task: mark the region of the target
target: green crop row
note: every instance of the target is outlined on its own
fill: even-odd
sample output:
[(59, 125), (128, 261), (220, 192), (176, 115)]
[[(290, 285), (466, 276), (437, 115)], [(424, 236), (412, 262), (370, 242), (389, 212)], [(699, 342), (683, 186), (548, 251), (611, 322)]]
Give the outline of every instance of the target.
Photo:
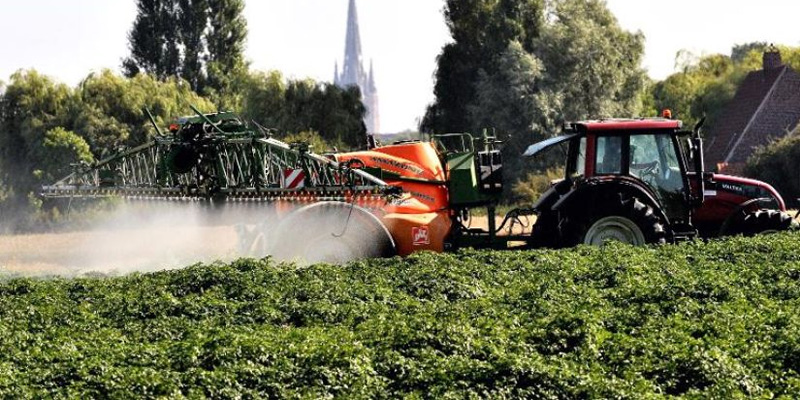
[(465, 251), (454, 254), (419, 254), (410, 257), (357, 262), (344, 266), (320, 265), (303, 267), (262, 260), (241, 260), (228, 265), (197, 265), (181, 270), (111, 278), (51, 279), (5, 279), (0, 285), (0, 398), (653, 398), (679, 396), (694, 398), (797, 398), (800, 387), (800, 234), (790, 233), (748, 239), (742, 238), (647, 248), (614, 244), (603, 247), (519, 252)]

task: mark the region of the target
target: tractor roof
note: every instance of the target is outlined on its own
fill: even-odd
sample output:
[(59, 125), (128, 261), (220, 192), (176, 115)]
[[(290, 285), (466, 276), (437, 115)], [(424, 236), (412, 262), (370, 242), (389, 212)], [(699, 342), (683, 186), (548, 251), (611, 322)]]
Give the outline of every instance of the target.
[(613, 131), (617, 134), (623, 135), (627, 132), (634, 133), (639, 133), (646, 131), (665, 129), (674, 130), (682, 128), (682, 122), (678, 120), (659, 118), (649, 118), (647, 119), (609, 119), (584, 121), (569, 123), (565, 124), (564, 135), (555, 137), (530, 145), (522, 155), (531, 157), (551, 147), (572, 139), (576, 137), (580, 137), (590, 132), (609, 132)]
[(610, 119), (583, 121), (576, 122), (567, 124), (567, 131), (576, 132), (590, 132), (609, 131), (613, 130), (618, 131), (633, 130), (637, 131), (653, 129), (680, 129), (682, 126), (682, 122), (678, 120), (659, 118), (648, 118), (646, 119)]

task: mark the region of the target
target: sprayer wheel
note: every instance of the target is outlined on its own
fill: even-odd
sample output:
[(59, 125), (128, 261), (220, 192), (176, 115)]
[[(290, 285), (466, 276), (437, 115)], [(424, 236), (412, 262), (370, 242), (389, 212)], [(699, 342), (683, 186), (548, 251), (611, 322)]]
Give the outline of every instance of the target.
[(358, 259), (368, 258), (389, 257), (396, 254), (395, 244), (388, 230), (377, 217), (365, 209), (352, 204), (340, 202), (320, 202), (298, 209), (281, 221), (272, 239), (270, 254), (280, 260), (302, 260), (309, 263), (325, 262), (332, 263), (343, 263)]

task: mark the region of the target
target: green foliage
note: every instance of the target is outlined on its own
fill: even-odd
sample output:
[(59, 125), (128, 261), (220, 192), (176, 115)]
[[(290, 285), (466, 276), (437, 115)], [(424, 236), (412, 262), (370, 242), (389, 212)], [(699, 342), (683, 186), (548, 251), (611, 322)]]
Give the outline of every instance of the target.
[(285, 81), (279, 72), (273, 71), (269, 73), (255, 72), (250, 74), (243, 96), (243, 116), (248, 120), (256, 121), (268, 128), (276, 129), (280, 137), (309, 131), (318, 132), (319, 136), (328, 144), (350, 148), (359, 148), (364, 145), (366, 138), (366, 129), (363, 124), (363, 118), (366, 110), (361, 100), (361, 95), (357, 87), (343, 89), (331, 84), (316, 82), (310, 79)]
[(243, 0), (204, 0), (208, 5), (208, 27), (206, 40), (208, 52), (207, 65), (207, 90), (197, 90), (214, 98), (219, 108), (225, 110), (240, 110), (242, 99), (240, 95), (247, 78), (247, 64), (244, 58), (244, 50), (247, 33), (247, 23), (243, 14), (245, 5)]
[[(487, 120), (476, 109), (489, 107), (495, 110), (507, 106), (513, 95), (503, 99), (492, 93), (501, 91), (501, 84), (515, 83), (514, 91), (526, 93), (517, 99), (513, 108), (523, 109), (533, 107), (544, 110), (533, 116), (537, 111), (527, 111), (521, 118), (513, 116), (514, 121), (506, 121), (501, 117), (494, 117), (496, 125), (523, 125), (529, 137), (550, 135), (559, 121), (589, 118), (635, 116), (641, 108), (641, 93), (645, 83), (644, 71), (639, 67), (643, 53), (644, 37), (640, 34), (632, 34), (621, 29), (603, 1), (591, 0), (526, 1), (522, 2), (474, 0), (470, 1), (447, 1), (445, 16), (455, 42), (445, 46), (439, 58), (435, 89), (436, 101), (429, 107), (421, 129), (434, 132), (461, 130), (478, 131)], [(541, 94), (533, 106), (533, 94)], [(516, 59), (516, 66), (508, 64), (511, 59)]]
[(534, 204), (546, 190), (550, 188), (553, 181), (565, 178), (565, 170), (562, 168), (551, 168), (546, 170), (542, 173), (530, 172), (513, 185), (512, 193), (524, 204)]
[(310, 151), (317, 153), (321, 153), (326, 152), (332, 149), (332, 146), (327, 143), (317, 132), (309, 131), (304, 131), (294, 134), (288, 135), (282, 138), (283, 141), (290, 144), (297, 143), (304, 143), (310, 145)]
[(420, 128), (424, 132), (440, 133), (475, 130), (466, 110), (475, 102), (477, 81), (481, 70), (493, 72), (497, 58), (508, 49), (510, 42), (518, 42), (526, 52), (533, 52), (535, 38), (539, 36), (544, 14), (544, 2), (540, 0), (515, 1), (511, 0), (492, 1), (482, 0), (447, 0), (444, 11), (445, 19), (454, 41), (444, 46), (439, 56), (434, 90), (435, 100), (428, 108)]
[[(146, 143), (156, 133), (145, 111), (150, 109), (159, 127), (165, 127), (177, 117), (191, 114), (190, 104), (207, 113), (218, 110), (212, 101), (195, 93), (185, 81), (173, 77), (162, 79), (144, 73), (127, 79), (108, 70), (90, 74), (74, 89), (31, 70), (16, 72), (0, 95), (0, 212), (4, 226), (27, 230), (34, 226), (29, 217), (39, 212), (41, 201), (32, 201), (42, 185), (51, 183), (69, 173), (70, 164), (101, 159), (120, 149)], [(331, 145), (343, 148), (361, 148), (366, 140), (363, 118), (365, 111), (357, 88), (342, 89), (332, 85), (306, 80), (286, 82), (278, 72), (248, 74), (237, 88), (225, 96), (240, 109), (246, 119), (275, 129), (278, 138), (309, 139), (318, 151), (326, 151)], [(311, 136), (305, 132), (319, 132)]]
[(744, 59), (749, 57), (751, 53), (762, 53), (769, 45), (765, 42), (749, 42), (751, 43), (738, 44), (733, 47), (731, 53), (731, 59), (736, 63), (741, 63)]
[(129, 78), (142, 73), (152, 74), (162, 81), (168, 78), (181, 78), (188, 82), (192, 90), (213, 98), (218, 108), (228, 110), (237, 109), (241, 99), (236, 96), (244, 80), (247, 68), (243, 54), (247, 31), (246, 21), (243, 15), (244, 0), (137, 0), (137, 16), (129, 36), (131, 55), (123, 61), (123, 69)]
[(193, 105), (206, 112), (217, 111), (212, 102), (196, 94), (182, 81), (172, 78), (161, 81), (150, 75), (140, 74), (132, 78), (125, 78), (115, 74), (106, 69), (99, 74), (91, 74), (76, 88), (76, 95), (81, 105), (76, 114), (75, 130), (83, 134), (96, 152), (124, 145), (132, 146), (142, 144), (151, 138), (155, 133), (144, 108), (150, 109), (159, 126), (165, 126), (176, 117), (192, 113), (188, 106)]
[(765, 147), (757, 149), (748, 160), (744, 175), (750, 177), (764, 181), (774, 186), (787, 202), (796, 207), (798, 205), (795, 199), (800, 198), (800, 135), (797, 134), (800, 127), (793, 133)]
[(437, 133), (459, 131), (480, 132), (485, 128), (495, 129), (496, 133), (504, 142), (505, 180), (513, 183), (531, 168), (520, 156), (527, 146), (557, 133), (561, 121), (591, 118), (636, 116), (645, 105), (651, 108), (653, 101), (642, 95), (646, 82), (644, 71), (639, 66), (643, 53), (644, 38), (640, 33), (632, 34), (621, 29), (602, 0), (510, 1), (471, 0), (467, 1), (446, 1), (445, 17), (454, 40), (443, 48), (438, 60), (434, 103), (429, 106), (420, 130)]
[(540, 61), (525, 51), (519, 42), (510, 42), (508, 48), (499, 56), (496, 66), (490, 73), (483, 70), (479, 71), (479, 76), (476, 86), (476, 101), (468, 107), (469, 115), (475, 126), (491, 127), (495, 129), (499, 137), (505, 144), (504, 149), (507, 156), (515, 160), (534, 139), (532, 129), (534, 124), (547, 124), (548, 98), (537, 90), (537, 85), (542, 79), (543, 67)]
[(242, 106), (242, 114), (246, 119), (256, 121), (266, 127), (271, 128), (277, 128), (282, 125), (285, 103), (286, 83), (282, 74), (277, 71), (271, 71), (267, 73), (259, 71), (249, 73), (248, 82), (243, 93), (244, 99)]
[(651, 88), (656, 110), (670, 109), (673, 113), (673, 117), (682, 120), (688, 126), (692, 126), (704, 115), (708, 118), (707, 122), (709, 126), (713, 124), (724, 106), (732, 99), (739, 84), (746, 74), (742, 74), (741, 65), (734, 64), (730, 57), (716, 54), (704, 57), (697, 60), (691, 57), (686, 60), (682, 72), (671, 75), (663, 81), (657, 83)]
[[(143, 108), (148, 107), (162, 126), (175, 117), (187, 113), (187, 102), (208, 111), (214, 110), (212, 103), (194, 94), (188, 86), (172, 78), (162, 82), (148, 75), (142, 74), (130, 79), (120, 77), (107, 70), (97, 74), (91, 74), (74, 90), (32, 70), (16, 72), (0, 98), (0, 166), (2, 185), (0, 189), (0, 212), (6, 228), (29, 229), (42, 220), (40, 211), (41, 201), (35, 198), (42, 185), (51, 183), (69, 173), (71, 164), (80, 162), (89, 163), (122, 146), (142, 144), (155, 133)], [(58, 210), (45, 210), (44, 215), (54, 215)]]
[(537, 53), (544, 63), (547, 72), (546, 88), (561, 95), (562, 101), (559, 113), (561, 118), (569, 121), (590, 118), (613, 117), (632, 117), (638, 115), (641, 107), (639, 94), (644, 87), (645, 75), (640, 65), (644, 52), (644, 36), (640, 33), (629, 33), (619, 26), (614, 16), (602, 0), (558, 0), (552, 2), (551, 22), (544, 27), (539, 44), (541, 50)]
[(43, 161), (48, 161), (39, 164), (40, 169), (34, 171), (34, 174), (46, 181), (52, 181), (67, 175), (70, 171), (70, 165), (74, 163), (80, 163), (87, 164), (91, 163), (94, 159), (88, 144), (84, 139), (73, 132), (68, 131), (61, 127), (57, 127), (46, 132), (44, 138), (40, 151), (36, 158)]
[(241, 260), (228, 265), (195, 266), (182, 270), (114, 278), (52, 279), (7, 279), (0, 284), (0, 397), (44, 398), (401, 398), (792, 398), (800, 389), (800, 236), (793, 233), (645, 248), (615, 244), (558, 251), (496, 252), (465, 251), (455, 254), (417, 254), (407, 258), (356, 262), (344, 266), (320, 265), (301, 267), (262, 260)]
[[(41, 181), (35, 176), (34, 170), (53, 169), (52, 161), (45, 158), (43, 147), (46, 133), (60, 126), (68, 126), (71, 91), (66, 85), (58, 84), (34, 71), (22, 71), (14, 74), (0, 101), (0, 160), (7, 184), (14, 189), (15, 195), (11, 197), (9, 206), (15, 207), (26, 205), (28, 193), (33, 190)], [(6, 215), (15, 213), (7, 212)]]
[[(137, 4), (137, 15), (131, 31), (128, 36), (131, 56), (123, 61), (123, 69), (128, 76), (133, 76), (142, 72), (150, 73), (162, 79), (176, 75), (179, 71), (181, 62), (179, 25), (175, 23), (178, 19), (178, 11), (175, 7), (175, 2), (171, 0), (139, 0)], [(189, 53), (201, 53), (202, 49), (194, 48)]]

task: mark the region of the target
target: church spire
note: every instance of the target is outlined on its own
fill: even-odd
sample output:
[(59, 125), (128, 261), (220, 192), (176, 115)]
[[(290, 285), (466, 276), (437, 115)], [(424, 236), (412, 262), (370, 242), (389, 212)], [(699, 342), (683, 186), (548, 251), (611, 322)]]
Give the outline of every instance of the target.
[(335, 66), (335, 73), (334, 84), (340, 87), (356, 86), (360, 87), (363, 102), (367, 111), (364, 120), (368, 133), (380, 133), (379, 112), (379, 101), (372, 64), (370, 60), (370, 70), (366, 71), (363, 62), (357, 9), (355, 0), (349, 0), (344, 62), (339, 74), (338, 62)]
[(346, 44), (342, 75), (340, 81), (341, 85), (357, 85), (362, 81), (364, 72), (363, 70), (361, 45), (357, 10), (355, 0), (350, 0), (349, 4), (347, 30), (346, 35)]

